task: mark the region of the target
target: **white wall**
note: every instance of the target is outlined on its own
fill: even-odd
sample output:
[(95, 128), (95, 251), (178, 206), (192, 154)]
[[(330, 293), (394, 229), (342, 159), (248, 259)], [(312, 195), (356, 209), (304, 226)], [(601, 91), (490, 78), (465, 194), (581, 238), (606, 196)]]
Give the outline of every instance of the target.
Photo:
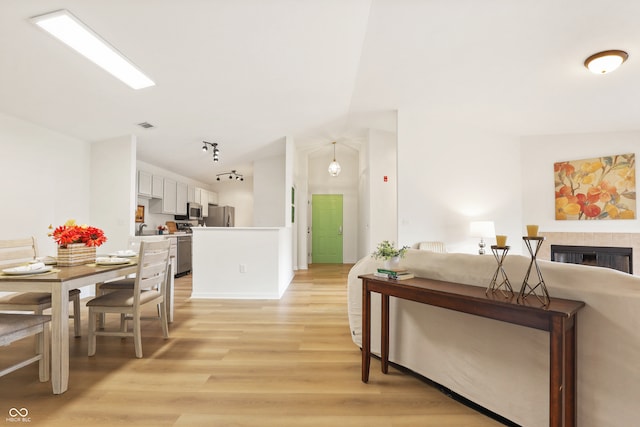
[(284, 207), (289, 205), (285, 190), (286, 182), (285, 177), (286, 171), (285, 148), (285, 140), (283, 137), (282, 144), (282, 155), (259, 159), (254, 161), (254, 226), (259, 227), (282, 227), (287, 225), (284, 211)]
[(254, 225), (253, 214), (254, 210), (253, 177), (245, 177), (244, 181), (228, 180), (222, 180), (211, 185), (212, 190), (218, 194), (218, 200), (217, 204), (220, 206), (233, 206), (235, 209), (235, 227), (250, 227)]
[(284, 227), (292, 227), (291, 202), (291, 190), (294, 185), (294, 174), (295, 152), (295, 145), (293, 139), (290, 137), (285, 137), (285, 155), (284, 178), (284, 198), (282, 207), (285, 219)]
[(308, 163), (308, 187), (309, 201), (312, 194), (343, 194), (343, 263), (355, 263), (358, 259), (358, 207), (359, 155), (357, 151), (344, 144), (337, 143), (336, 148), (336, 158), (341, 166), (341, 172), (339, 176), (335, 177), (330, 176), (327, 169), (333, 158), (333, 144), (328, 144), (320, 150), (310, 153)]
[[(359, 152), (359, 169), (358, 192), (358, 243), (357, 256), (359, 259), (370, 253), (370, 248), (372, 244), (370, 235), (371, 223), (372, 195), (370, 184), (369, 151), (369, 142), (368, 140), (361, 144)], [(397, 230), (397, 224), (393, 227)]]
[[(91, 156), (89, 143), (57, 133), (11, 116), (0, 114), (0, 193), (2, 197), (2, 209), (0, 209), (0, 238), (5, 239), (36, 236), (41, 255), (56, 255), (56, 246), (51, 238), (47, 236), (49, 225), (57, 226), (72, 218), (81, 223), (90, 223), (90, 208)], [(97, 223), (92, 225), (102, 227)]]
[(523, 224), (533, 223), (539, 225), (541, 231), (617, 232), (636, 231), (640, 230), (640, 223), (638, 219), (630, 220), (611, 220), (579, 221), (575, 220), (555, 221), (555, 206), (554, 163), (561, 161), (577, 160), (617, 154), (635, 153), (637, 161), (639, 151), (640, 132), (622, 132), (618, 133), (586, 134), (533, 136), (521, 138), (522, 160)]
[[(376, 130), (370, 130), (369, 135), (369, 153), (368, 158), (370, 174), (369, 179), (370, 190), (373, 197), (369, 207), (370, 215), (369, 233), (370, 235), (368, 248), (363, 256), (374, 251), (378, 243), (384, 240), (388, 240), (394, 242), (398, 242), (397, 189), (397, 153), (396, 134), (391, 132)], [(388, 177), (385, 183), (384, 177)]]
[[(508, 234), (513, 253), (524, 253), (521, 243), (522, 229), (522, 186), (519, 139), (511, 136), (492, 133), (451, 121), (431, 118), (420, 111), (400, 110), (398, 114), (398, 180), (399, 244), (407, 245), (426, 240), (439, 240), (445, 242), (449, 251), (473, 253), (477, 252), (477, 240), (469, 236), (469, 222), (476, 220), (494, 220), (497, 234)], [(487, 244), (495, 244), (495, 239), (488, 239)]]
[(105, 231), (108, 240), (98, 251), (106, 253), (116, 251), (127, 247), (129, 236), (134, 235), (134, 227), (137, 192), (136, 187), (136, 136), (130, 135), (103, 141), (91, 143), (91, 188), (90, 215), (92, 224), (99, 224)]
[(298, 240), (296, 263), (294, 263), (294, 269), (308, 269), (308, 255), (311, 250), (309, 243), (307, 230), (310, 225), (308, 221), (308, 153), (301, 150), (296, 150), (296, 161), (294, 164), (294, 182), (296, 187), (295, 202), (295, 227), (297, 234), (297, 242)]
[(285, 139), (285, 169), (284, 202), (283, 206), (285, 218), (285, 228), (287, 228), (290, 241), (288, 260), (280, 260), (283, 266), (289, 265), (292, 270), (296, 269), (298, 252), (298, 236), (297, 229), (293, 221), (295, 214), (292, 210), (292, 193), (294, 186), (295, 160), (295, 144), (293, 138), (287, 136)]

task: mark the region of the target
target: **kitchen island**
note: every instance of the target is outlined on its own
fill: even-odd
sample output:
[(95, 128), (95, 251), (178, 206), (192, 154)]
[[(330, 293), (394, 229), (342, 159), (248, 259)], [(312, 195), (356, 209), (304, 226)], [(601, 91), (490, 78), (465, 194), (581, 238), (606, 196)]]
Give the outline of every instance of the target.
[(193, 227), (192, 274), (192, 298), (247, 299), (278, 299), (283, 295), (293, 278), (292, 245), (292, 229), (287, 227)]

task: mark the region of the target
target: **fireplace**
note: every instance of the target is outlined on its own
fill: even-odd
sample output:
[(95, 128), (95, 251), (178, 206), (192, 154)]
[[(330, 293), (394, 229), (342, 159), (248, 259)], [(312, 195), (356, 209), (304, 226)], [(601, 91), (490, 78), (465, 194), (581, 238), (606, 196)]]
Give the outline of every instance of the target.
[(551, 245), (551, 261), (597, 266), (615, 269), (629, 274), (633, 274), (633, 264), (632, 260), (633, 250), (629, 247), (610, 247), (588, 246)]

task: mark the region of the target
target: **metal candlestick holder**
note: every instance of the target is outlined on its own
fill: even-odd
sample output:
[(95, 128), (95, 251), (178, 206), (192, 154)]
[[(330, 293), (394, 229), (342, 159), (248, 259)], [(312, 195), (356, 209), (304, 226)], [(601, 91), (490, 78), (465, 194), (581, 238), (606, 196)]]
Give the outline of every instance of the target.
[[(490, 247), (498, 265), (489, 286), (485, 292), (486, 296), (490, 292), (494, 293), (499, 290), (505, 298), (513, 297), (514, 293), (511, 285), (503, 266), (504, 261), (511, 246), (502, 246), (493, 245)], [(501, 280), (498, 284), (498, 277), (501, 276)]]
[[(550, 297), (536, 259), (537, 254), (545, 239), (544, 237), (530, 237), (524, 236), (523, 239), (528, 250), (531, 256), (531, 260), (521, 288), (517, 301), (519, 303), (524, 303), (525, 299), (531, 295), (534, 295), (545, 308), (550, 304)], [(534, 265), (538, 280), (534, 285), (528, 282)], [(532, 245), (532, 242), (535, 242), (535, 249)]]

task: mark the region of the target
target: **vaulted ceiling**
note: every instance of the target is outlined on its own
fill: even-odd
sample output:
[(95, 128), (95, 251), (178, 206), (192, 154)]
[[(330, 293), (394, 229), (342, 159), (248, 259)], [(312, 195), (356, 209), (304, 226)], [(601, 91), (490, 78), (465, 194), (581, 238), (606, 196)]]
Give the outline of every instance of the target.
[[(635, 130), (640, 127), (640, 24), (640, 2), (629, 0), (333, 0), (310, 1), (290, 0), (1, 0), (0, 5), (0, 111), (80, 139), (92, 142), (129, 134), (138, 136), (138, 158), (200, 181), (212, 182), (216, 173), (233, 169), (250, 169), (251, 160), (268, 152), (274, 142), (289, 134), (302, 146), (327, 145), (334, 140), (359, 141), (367, 127), (392, 127), (379, 117), (392, 110), (412, 109), (449, 123), (464, 123), (514, 135)], [(156, 86), (135, 92), (33, 25), (28, 18), (58, 9), (67, 9), (122, 52), (156, 82)], [(615, 73), (597, 77), (581, 65), (588, 55), (606, 49), (627, 50), (630, 59)], [(217, 166), (199, 150), (204, 140), (220, 143), (221, 161)], [(136, 126), (143, 121), (155, 125), (151, 130)]]

